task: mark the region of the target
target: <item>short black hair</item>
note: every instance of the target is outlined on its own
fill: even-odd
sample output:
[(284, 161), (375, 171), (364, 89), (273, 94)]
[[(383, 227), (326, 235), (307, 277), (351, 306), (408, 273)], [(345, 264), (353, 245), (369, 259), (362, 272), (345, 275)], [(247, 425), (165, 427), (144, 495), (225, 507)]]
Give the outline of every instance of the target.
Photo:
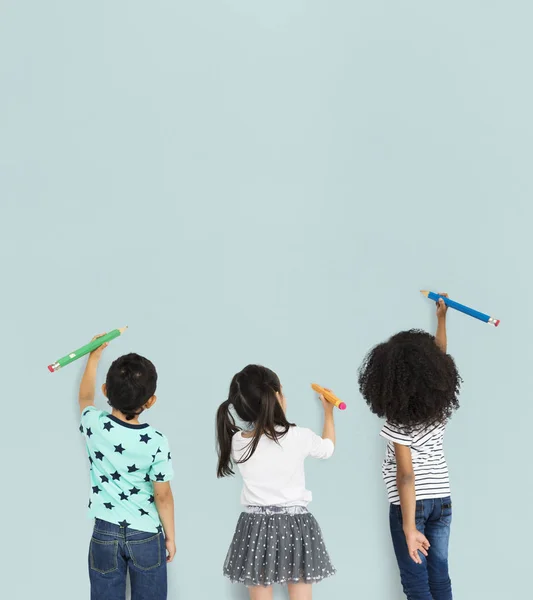
[(379, 344), (369, 352), (359, 370), (359, 388), (372, 412), (380, 417), (384, 417), (391, 423), (408, 428), (445, 422), (459, 406), (458, 396), (462, 380), (458, 372), (453, 358), (441, 350), (436, 342), (435, 337), (424, 331), (413, 329), (395, 334), (386, 342)]
[(131, 353), (120, 357), (113, 362), (107, 374), (106, 381), (107, 397), (110, 405), (124, 414), (127, 420), (132, 420), (142, 412), (142, 408), (151, 397), (155, 394), (157, 382), (157, 373), (155, 367), (151, 361), (135, 353)]

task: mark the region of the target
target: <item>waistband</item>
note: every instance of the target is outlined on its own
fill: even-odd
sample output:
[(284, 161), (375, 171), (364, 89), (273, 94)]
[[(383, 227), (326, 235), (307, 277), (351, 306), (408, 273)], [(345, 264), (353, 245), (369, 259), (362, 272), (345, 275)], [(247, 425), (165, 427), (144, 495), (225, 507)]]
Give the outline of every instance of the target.
[(159, 534), (156, 532), (150, 532), (133, 529), (127, 525), (116, 524), (96, 518), (94, 524), (94, 531), (96, 532), (114, 537), (133, 538), (131, 537), (157, 535)]
[(269, 515), (276, 515), (280, 514), (287, 515), (293, 515), (308, 514), (309, 512), (306, 507), (302, 506), (244, 506), (243, 512), (250, 514)]

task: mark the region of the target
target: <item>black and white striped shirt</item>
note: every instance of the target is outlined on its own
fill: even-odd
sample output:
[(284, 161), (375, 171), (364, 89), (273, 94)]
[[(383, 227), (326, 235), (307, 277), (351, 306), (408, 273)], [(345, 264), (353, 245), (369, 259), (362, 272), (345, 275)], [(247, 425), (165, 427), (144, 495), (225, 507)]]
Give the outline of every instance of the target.
[(443, 440), (446, 424), (441, 424), (409, 430), (386, 422), (379, 434), (388, 441), (386, 455), (382, 468), (383, 476), (387, 490), (389, 502), (393, 504), (401, 504), (396, 482), (397, 467), (394, 447), (394, 443), (409, 446), (411, 450), (413, 468), (415, 476), (416, 499), (420, 500), (446, 497), (450, 495), (449, 474), (443, 450)]

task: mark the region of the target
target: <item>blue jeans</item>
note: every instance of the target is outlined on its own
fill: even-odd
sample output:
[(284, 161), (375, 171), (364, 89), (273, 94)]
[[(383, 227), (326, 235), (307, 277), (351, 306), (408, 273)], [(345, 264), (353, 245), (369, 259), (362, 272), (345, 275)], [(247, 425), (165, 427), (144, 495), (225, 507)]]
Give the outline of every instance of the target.
[(126, 577), (129, 569), (131, 588), (131, 600), (167, 600), (167, 570), (165, 541), (163, 533), (150, 533), (122, 527), (96, 518), (89, 553), (89, 571), (91, 587), (91, 600), (126, 600)]
[(452, 517), (452, 500), (448, 497), (435, 499), (416, 501), (416, 528), (425, 535), (430, 544), (427, 558), (420, 553), (422, 564), (417, 564), (410, 558), (403, 529), (401, 506), (391, 504), (389, 518), (393, 544), (400, 572), (403, 589), (408, 600), (452, 600), (452, 591), (448, 568), (448, 551), (450, 528)]

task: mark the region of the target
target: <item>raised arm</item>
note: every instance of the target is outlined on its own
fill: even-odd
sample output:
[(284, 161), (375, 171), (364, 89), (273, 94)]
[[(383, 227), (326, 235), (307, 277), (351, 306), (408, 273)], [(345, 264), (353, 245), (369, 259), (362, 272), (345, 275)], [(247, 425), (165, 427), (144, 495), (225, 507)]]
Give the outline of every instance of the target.
[(334, 420), (334, 405), (329, 402), (320, 394), (320, 399), (322, 403), (324, 410), (324, 423), (322, 435), (322, 439), (330, 439), (335, 446), (336, 438)]
[[(435, 336), (435, 340), (437, 344), (442, 351), (446, 353), (447, 351), (447, 342), (446, 319), (447, 312), (448, 308), (443, 299), (440, 298), (437, 304), (437, 330)], [(448, 293), (440, 293), (441, 296), (448, 297)]]
[(397, 488), (399, 493), (402, 516), (403, 528), (410, 556), (415, 563), (419, 564), (423, 563), (418, 553), (421, 552), (426, 556), (429, 545), (427, 538), (420, 532), (416, 529), (416, 503), (415, 476), (412, 464), (411, 450), (409, 446), (394, 443), (397, 467), (397, 474), (396, 478)]
[[(107, 347), (108, 343), (105, 343), (90, 354), (89, 355), (86, 366), (85, 371), (80, 384), (79, 395), (79, 403), (80, 411), (83, 412), (88, 407), (94, 405), (95, 390), (97, 369), (103, 350)], [(101, 334), (94, 337), (93, 340), (104, 335), (106, 334)]]

